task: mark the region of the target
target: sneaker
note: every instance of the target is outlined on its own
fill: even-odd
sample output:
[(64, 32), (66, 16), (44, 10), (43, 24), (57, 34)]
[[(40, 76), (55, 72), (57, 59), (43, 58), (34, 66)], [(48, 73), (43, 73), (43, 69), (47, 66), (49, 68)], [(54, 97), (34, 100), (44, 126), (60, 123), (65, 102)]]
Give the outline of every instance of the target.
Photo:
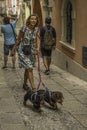
[(15, 69), (15, 66), (13, 66), (12, 69)]

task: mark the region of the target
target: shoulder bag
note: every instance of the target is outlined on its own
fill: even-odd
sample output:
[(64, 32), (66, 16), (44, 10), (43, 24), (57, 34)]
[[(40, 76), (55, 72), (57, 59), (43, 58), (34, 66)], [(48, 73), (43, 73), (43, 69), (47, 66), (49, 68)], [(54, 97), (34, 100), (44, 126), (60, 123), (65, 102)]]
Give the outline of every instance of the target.
[(17, 35), (16, 34), (12, 24), (10, 22), (11, 28), (12, 28), (15, 39), (16, 40)]

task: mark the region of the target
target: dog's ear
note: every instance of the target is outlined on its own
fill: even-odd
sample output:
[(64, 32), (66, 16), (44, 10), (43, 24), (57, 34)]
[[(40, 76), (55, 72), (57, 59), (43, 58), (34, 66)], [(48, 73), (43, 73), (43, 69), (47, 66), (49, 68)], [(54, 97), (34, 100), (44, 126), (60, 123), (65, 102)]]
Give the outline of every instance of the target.
[(51, 94), (53, 99), (57, 99), (57, 95), (56, 92), (52, 92)]
[(56, 94), (57, 98), (61, 99), (62, 97), (63, 99), (63, 93), (58, 91)]
[(52, 98), (56, 99), (54, 100), (60, 99), (64, 99), (62, 92), (56, 91), (54, 92), (52, 92)]
[(52, 94), (53, 98), (57, 98), (55, 99), (59, 98), (60, 95), (59, 92), (52, 92)]

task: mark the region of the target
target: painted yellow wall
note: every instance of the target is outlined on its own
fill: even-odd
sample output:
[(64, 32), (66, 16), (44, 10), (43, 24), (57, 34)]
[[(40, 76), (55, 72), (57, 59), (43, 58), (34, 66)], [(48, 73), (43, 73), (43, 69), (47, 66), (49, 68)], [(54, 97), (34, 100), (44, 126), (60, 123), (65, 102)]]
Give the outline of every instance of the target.
[(26, 6), (25, 11), (25, 19), (27, 19), (28, 18), (30, 14), (30, 10), (28, 6)]

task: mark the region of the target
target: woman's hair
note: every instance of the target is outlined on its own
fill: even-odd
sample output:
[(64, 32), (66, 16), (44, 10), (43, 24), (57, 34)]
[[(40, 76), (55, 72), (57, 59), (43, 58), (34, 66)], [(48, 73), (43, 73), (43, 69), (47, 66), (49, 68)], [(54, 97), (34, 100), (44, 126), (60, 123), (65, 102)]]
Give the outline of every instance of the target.
[(50, 18), (49, 16), (45, 18), (45, 23), (47, 24), (51, 24), (51, 16)]
[(35, 27), (38, 26), (39, 22), (39, 18), (37, 14), (31, 14), (26, 21), (26, 25), (30, 25), (30, 20), (32, 16), (36, 16), (37, 21)]
[(3, 21), (5, 25), (6, 24), (9, 24), (10, 22), (10, 18), (8, 17), (4, 17)]

